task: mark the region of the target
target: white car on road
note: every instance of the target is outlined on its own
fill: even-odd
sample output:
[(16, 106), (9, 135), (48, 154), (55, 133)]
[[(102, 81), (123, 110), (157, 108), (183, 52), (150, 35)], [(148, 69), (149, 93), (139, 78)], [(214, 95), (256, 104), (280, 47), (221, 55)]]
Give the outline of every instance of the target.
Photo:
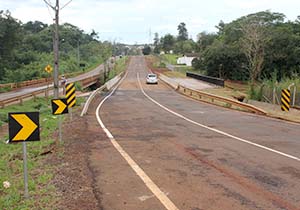
[(150, 73), (152, 74), (148, 74), (146, 78), (146, 83), (149, 84), (158, 84), (158, 79), (156, 74)]

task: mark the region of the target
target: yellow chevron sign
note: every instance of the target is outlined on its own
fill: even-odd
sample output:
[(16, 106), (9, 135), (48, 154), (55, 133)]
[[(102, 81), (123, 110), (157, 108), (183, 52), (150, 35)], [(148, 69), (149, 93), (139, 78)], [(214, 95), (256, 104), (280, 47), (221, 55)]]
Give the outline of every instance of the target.
[(289, 111), (291, 98), (291, 94), (289, 89), (283, 89), (281, 95), (281, 110), (284, 111)]
[(22, 112), (17, 113), (10, 113), (8, 114), (9, 118), (9, 142), (32, 141), (36, 141), (40, 140), (39, 129), (39, 112)]
[(55, 115), (59, 115), (68, 113), (67, 100), (68, 99), (53, 99), (52, 102), (52, 114)]
[(75, 92), (76, 90), (74, 84), (75, 83), (70, 83), (66, 85), (66, 95), (68, 107), (70, 108), (74, 106), (75, 106), (76, 102), (76, 96)]

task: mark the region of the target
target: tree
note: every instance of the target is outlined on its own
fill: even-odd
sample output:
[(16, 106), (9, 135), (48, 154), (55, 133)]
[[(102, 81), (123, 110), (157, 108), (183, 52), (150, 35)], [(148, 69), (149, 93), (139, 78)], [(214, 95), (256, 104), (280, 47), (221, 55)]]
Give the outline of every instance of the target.
[(250, 78), (251, 83), (253, 84), (260, 74), (262, 70), (265, 57), (265, 49), (268, 39), (266, 35), (265, 28), (264, 26), (255, 21), (254, 22), (250, 22), (244, 23), (241, 27), (244, 36), (241, 39), (241, 48), (245, 55), (248, 61), (248, 67)]
[(165, 52), (171, 52), (169, 51), (173, 50), (173, 49), (175, 42), (175, 38), (170, 34), (169, 34), (165, 35), (165, 36), (161, 38), (161, 42), (162, 48)]
[(5, 72), (8, 69), (18, 66), (18, 63), (15, 62), (16, 51), (14, 50), (19, 46), (22, 37), (21, 28), (20, 22), (13, 18), (10, 13), (9, 11), (3, 12), (5, 11), (0, 11), (0, 81), (4, 78)]
[(280, 13), (272, 13), (269, 11), (265, 11), (252, 14), (248, 15), (239, 19), (240, 27), (243, 36), (240, 40), (241, 44), (241, 50), (245, 55), (247, 59), (248, 63), (248, 67), (250, 78), (251, 84), (254, 84), (255, 80), (259, 77), (262, 71), (265, 58), (265, 53), (267, 45), (270, 40), (270, 36), (267, 32), (271, 28), (276, 27), (278, 24), (283, 22), (285, 16)]
[(28, 31), (32, 33), (37, 33), (41, 31), (49, 25), (43, 23), (39, 21), (33, 21), (35, 22), (30, 21), (25, 24), (23, 24), (23, 28), (27, 31)]
[(145, 55), (149, 55), (151, 53), (151, 49), (149, 45), (145, 45), (143, 49), (142, 48), (142, 53)]
[(160, 44), (159, 34), (157, 33), (155, 33), (154, 42), (154, 53), (158, 53), (157, 54), (160, 52), (160, 48), (159, 44)]
[(186, 28), (186, 24), (182, 22), (182, 23), (179, 24), (177, 29), (178, 31), (178, 38), (177, 36), (178, 41), (183, 41), (188, 40), (188, 32)]
[(212, 45), (212, 44), (217, 37), (217, 35), (213, 33), (200, 32), (202, 33), (198, 34), (197, 43), (198, 50), (201, 52), (204, 52), (205, 49), (211, 45)]

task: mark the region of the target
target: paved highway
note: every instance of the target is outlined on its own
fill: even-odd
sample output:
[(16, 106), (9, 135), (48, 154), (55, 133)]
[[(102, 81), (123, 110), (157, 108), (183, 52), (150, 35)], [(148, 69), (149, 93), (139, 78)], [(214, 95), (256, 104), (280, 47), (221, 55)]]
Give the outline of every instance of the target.
[(91, 152), (91, 166), (95, 172), (95, 183), (97, 190), (101, 192), (101, 201), (103, 209), (126, 210), (141, 210), (180, 209), (184, 210), (221, 209), (267, 209), (288, 209), (295, 210), (300, 208), (300, 129), (299, 125), (278, 120), (223, 108), (192, 100), (179, 94), (160, 81), (158, 85), (145, 85), (145, 78), (148, 71), (143, 57), (133, 57), (129, 65), (128, 73), (120, 86), (100, 103), (95, 114), (99, 123), (99, 129), (103, 129), (107, 133), (105, 139), (100, 139)]
[[(36, 91), (43, 90), (47, 89), (47, 87), (53, 87), (53, 84), (52, 84), (48, 86), (46, 85), (39, 86), (34, 86), (26, 87), (11, 91), (4, 93), (0, 93), (0, 99), (3, 100), (21, 96), (27, 94), (32, 93)], [(77, 76), (73, 78), (67, 78), (67, 83), (79, 81), (83, 79), (91, 77), (97, 75), (99, 75), (102, 70), (103, 72), (104, 67), (103, 65), (99, 65), (99, 66), (91, 71), (85, 73)]]

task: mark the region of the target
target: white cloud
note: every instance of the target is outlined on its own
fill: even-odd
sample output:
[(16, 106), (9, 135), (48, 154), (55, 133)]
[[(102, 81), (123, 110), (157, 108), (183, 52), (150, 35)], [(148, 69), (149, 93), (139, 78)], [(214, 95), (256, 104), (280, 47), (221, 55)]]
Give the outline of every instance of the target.
[[(194, 37), (202, 31), (215, 31), (214, 26), (218, 24), (221, 19), (227, 22), (231, 21), (247, 14), (270, 9), (273, 12), (281, 12), (287, 15), (288, 19), (293, 20), (299, 15), (300, 0), (248, 0), (212, 0), (208, 1), (194, 0), (109, 0), (74, 0), (60, 12), (60, 23), (68, 22), (88, 32), (93, 29), (99, 32), (101, 39), (107, 39), (114, 40), (117, 36), (119, 40), (127, 41), (131, 43), (149, 41), (149, 29), (151, 28), (152, 33), (158, 32), (161, 36), (167, 33), (177, 34), (177, 27), (180, 22), (185, 22), (189, 33)], [(53, 21), (43, 0), (0, 0), (0, 8), (4, 10), (9, 9), (12, 13), (12, 15), (23, 22), (38, 20), (49, 24)], [(70, 0), (60, 0), (62, 6)], [(52, 4), (56, 1), (51, 0)]]

